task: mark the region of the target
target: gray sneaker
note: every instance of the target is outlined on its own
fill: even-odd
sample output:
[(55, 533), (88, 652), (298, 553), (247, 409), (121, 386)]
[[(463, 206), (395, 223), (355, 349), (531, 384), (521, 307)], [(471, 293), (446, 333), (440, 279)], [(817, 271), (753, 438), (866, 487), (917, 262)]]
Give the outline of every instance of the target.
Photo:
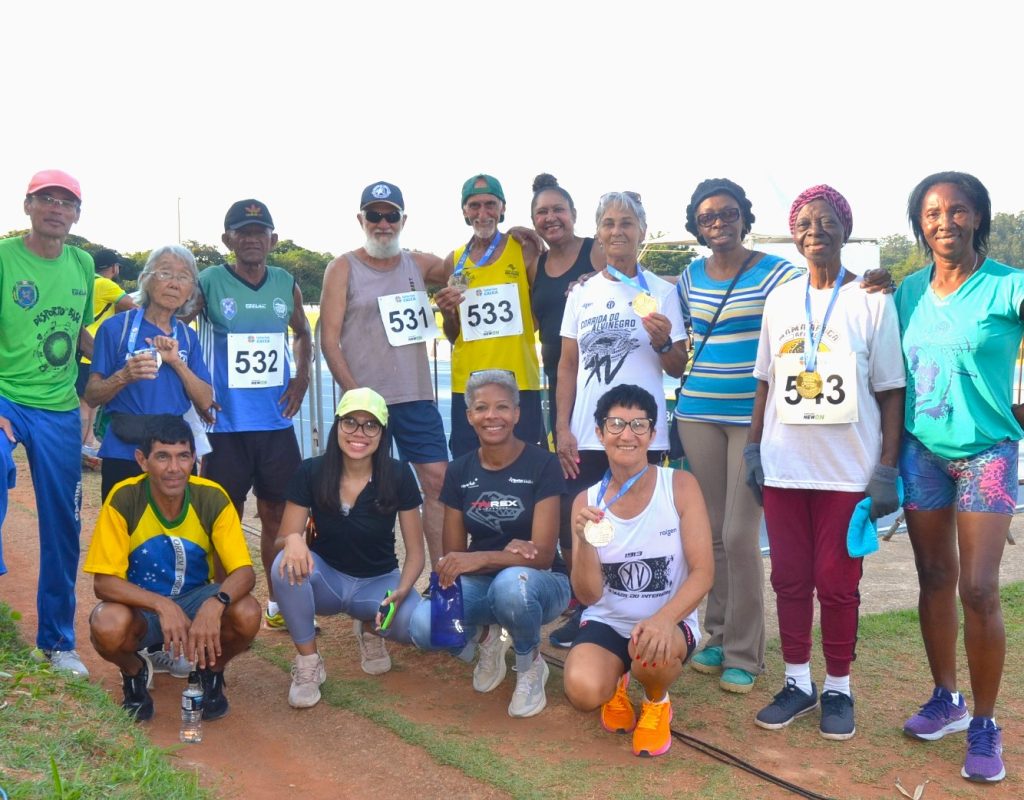
[(170, 653), (161, 649), (153, 652), (140, 652), (140, 654), (149, 661), (152, 673), (166, 673), (175, 678), (183, 679), (188, 677), (192, 668), (191, 663), (181, 654), (173, 658)]
[(49, 661), (54, 670), (66, 673), (71, 677), (88, 678), (89, 672), (76, 650), (42, 650), (37, 648), (32, 653), (32, 658), (38, 662)]
[(355, 620), (353, 626), (353, 631), (358, 641), (361, 659), (361, 669), (369, 675), (377, 675), (386, 673), (391, 669), (392, 663), (383, 638), (363, 630), (363, 621)]
[(320, 686), (326, 681), (326, 674), (322, 658), (318, 652), (307, 656), (297, 654), (291, 671), (292, 681), (287, 702), (294, 708), (307, 708), (316, 705), (321, 699)]
[(478, 644), (478, 660), (473, 675), (473, 686), (476, 691), (483, 693), (489, 692), (496, 688), (503, 680), (507, 672), (506, 654), (511, 645), (511, 641), (500, 625), (495, 624), (488, 626), (486, 639)]
[(517, 673), (516, 686), (508, 710), (509, 715), (513, 717), (531, 717), (541, 712), (546, 706), (545, 684), (549, 676), (549, 668), (547, 662), (538, 654), (530, 668), (526, 671)]

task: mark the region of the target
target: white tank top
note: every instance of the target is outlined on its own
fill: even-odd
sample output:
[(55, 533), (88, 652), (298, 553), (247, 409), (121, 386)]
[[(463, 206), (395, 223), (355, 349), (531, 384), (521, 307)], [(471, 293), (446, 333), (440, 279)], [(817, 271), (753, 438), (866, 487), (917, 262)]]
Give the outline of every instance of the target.
[[(651, 501), (641, 513), (631, 519), (621, 519), (610, 511), (605, 514), (614, 526), (615, 534), (613, 541), (597, 551), (604, 577), (604, 589), (601, 600), (584, 610), (582, 621), (594, 620), (607, 624), (623, 637), (629, 637), (636, 623), (653, 615), (676, 593), (688, 575), (673, 493), (673, 469), (655, 466), (657, 479)], [(696, 640), (700, 640), (698, 613), (695, 608), (685, 619)], [(588, 489), (587, 498), (589, 505), (597, 506), (598, 483)]]

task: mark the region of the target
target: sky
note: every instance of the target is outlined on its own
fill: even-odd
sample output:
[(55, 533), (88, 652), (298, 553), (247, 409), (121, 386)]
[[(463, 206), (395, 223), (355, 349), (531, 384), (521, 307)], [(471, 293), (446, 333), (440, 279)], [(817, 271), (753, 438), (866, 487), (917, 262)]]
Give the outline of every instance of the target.
[(348, 3), (270, 2), (17, 2), (5, 6), (0, 65), (7, 100), (0, 167), (0, 232), (25, 227), (24, 189), (37, 169), (62, 168), (81, 180), (84, 203), (76, 234), (128, 253), (176, 241), (180, 238), (219, 245), (225, 211), (236, 200), (255, 196), (271, 209), (280, 238), (335, 255), (362, 244), (355, 217), (362, 188), (383, 178), (402, 187), (409, 217), (402, 245), (443, 255), (469, 238), (459, 207), (463, 180), (482, 171), (499, 177), (507, 199), (506, 225), (528, 224), (532, 177), (551, 172), (572, 195), (579, 211), (577, 233), (592, 236), (597, 198), (606, 191), (629, 189), (642, 193), (650, 230), (683, 239), (684, 208), (698, 181), (726, 176), (743, 185), (754, 205), (757, 234), (786, 234), (789, 202), (804, 188), (824, 181), (845, 194), (853, 208), (855, 236), (909, 235), (904, 203), (914, 184), (930, 173), (952, 168), (972, 172), (987, 185), (996, 211), (1024, 211), (1024, 171), (1020, 151), (1022, 5), (1004, 2), (684, 2), (422, 2)]

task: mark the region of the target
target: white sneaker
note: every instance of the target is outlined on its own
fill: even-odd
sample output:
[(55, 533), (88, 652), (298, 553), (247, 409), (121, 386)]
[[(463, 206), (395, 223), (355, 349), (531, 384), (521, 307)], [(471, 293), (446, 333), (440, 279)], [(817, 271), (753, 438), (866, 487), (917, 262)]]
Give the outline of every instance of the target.
[(353, 631), (358, 641), (361, 658), (361, 669), (369, 675), (379, 675), (387, 672), (392, 668), (392, 663), (384, 642), (383, 638), (363, 631), (363, 621), (355, 620), (353, 626)]
[(549, 668), (547, 663), (539, 653), (529, 669), (523, 672), (517, 672), (516, 686), (508, 710), (509, 715), (513, 717), (529, 717), (537, 714), (545, 708), (546, 704), (545, 684), (549, 677)]
[(473, 686), (476, 691), (483, 693), (489, 692), (496, 688), (502, 681), (507, 673), (506, 654), (511, 645), (511, 641), (500, 625), (494, 624), (488, 627), (485, 641), (478, 643), (478, 660), (473, 675)]
[(49, 661), (54, 670), (68, 673), (71, 677), (88, 678), (89, 672), (76, 650), (41, 650), (37, 648), (32, 653), (33, 659), (39, 662)]
[(320, 686), (326, 681), (326, 674), (322, 658), (318, 652), (310, 655), (296, 655), (295, 662), (291, 671), (292, 681), (287, 702), (294, 708), (306, 708), (314, 706), (321, 700)]
[(172, 677), (184, 679), (188, 677), (192, 669), (191, 663), (181, 654), (173, 658), (170, 653), (162, 649), (154, 652), (140, 651), (140, 655), (148, 659), (151, 669), (151, 673), (169, 673)]

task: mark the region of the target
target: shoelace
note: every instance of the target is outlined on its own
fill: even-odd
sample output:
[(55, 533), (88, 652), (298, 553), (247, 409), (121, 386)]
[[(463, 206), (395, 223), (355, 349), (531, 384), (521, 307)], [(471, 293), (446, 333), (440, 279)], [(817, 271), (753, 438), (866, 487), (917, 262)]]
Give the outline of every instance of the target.
[(832, 693), (828, 692), (823, 692), (820, 700), (824, 713), (829, 714), (840, 711), (844, 704), (845, 695), (839, 692)]
[(968, 751), (971, 753), (990, 757), (996, 755), (996, 737), (997, 729), (994, 727), (987, 727), (981, 728), (969, 729), (968, 734)]
[(524, 694), (528, 695), (532, 694), (542, 675), (543, 669), (536, 669), (532, 668), (522, 674), (522, 680), (517, 682), (514, 693), (520, 695)]
[(648, 701), (644, 701), (641, 716), (637, 727), (652, 730), (658, 729), (662, 716), (667, 710), (669, 703), (656, 703)]
[(386, 647), (382, 638), (369, 633), (361, 633), (360, 637), (363, 647), (363, 651), (367, 658), (372, 659), (381, 658), (387, 655)]
[(930, 700), (920, 707), (919, 715), (929, 719), (938, 720), (942, 719), (950, 715), (948, 709), (955, 709), (958, 707), (941, 697), (933, 696)]
[(291, 674), (293, 681), (301, 684), (317, 682), (320, 662), (318, 661), (309, 666), (300, 666), (297, 664), (293, 664)]
[(620, 685), (612, 699), (608, 701), (607, 706), (610, 712), (617, 713), (625, 713), (628, 705), (631, 711), (631, 704), (625, 692)]
[(778, 704), (780, 705), (788, 702), (789, 698), (794, 696), (794, 692), (800, 691), (796, 684), (795, 678), (787, 678), (785, 687), (773, 697), (773, 704)]

